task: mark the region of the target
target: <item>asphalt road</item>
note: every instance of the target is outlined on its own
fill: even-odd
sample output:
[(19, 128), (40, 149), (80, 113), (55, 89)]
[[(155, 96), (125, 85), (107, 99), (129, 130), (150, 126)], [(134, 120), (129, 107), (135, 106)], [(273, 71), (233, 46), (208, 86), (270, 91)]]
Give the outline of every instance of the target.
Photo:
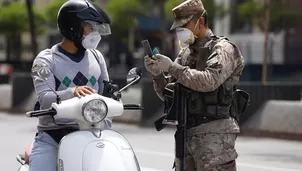
[[(270, 139), (263, 139), (239, 137), (236, 145), (239, 154), (238, 163), (238, 171), (302, 171), (302, 142)], [(174, 145), (172, 137), (173, 137), (173, 130), (164, 130), (161, 132), (157, 132), (153, 129), (145, 128), (140, 128), (132, 125), (114, 124), (114, 128), (123, 134), (131, 143), (135, 151), (141, 166), (147, 171), (170, 171), (173, 160), (173, 151)], [(19, 165), (15, 158), (18, 153), (23, 153), (26, 146), (31, 142), (35, 132), (35, 128), (37, 120), (33, 118), (26, 118), (25, 116), (17, 115), (8, 115), (4, 113), (0, 113), (0, 133), (1, 137), (0, 148), (0, 161), (1, 171), (13, 171), (18, 169)]]

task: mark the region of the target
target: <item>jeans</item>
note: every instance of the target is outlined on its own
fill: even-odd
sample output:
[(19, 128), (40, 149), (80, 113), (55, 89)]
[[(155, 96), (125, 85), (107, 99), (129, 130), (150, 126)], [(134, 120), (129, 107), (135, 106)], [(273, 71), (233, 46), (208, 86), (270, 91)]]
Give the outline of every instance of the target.
[[(29, 160), (29, 171), (56, 171), (57, 163), (58, 143), (49, 135), (46, 132), (40, 131), (36, 137), (33, 146)], [(105, 128), (110, 129), (112, 124), (110, 120), (106, 118), (105, 121)]]
[(57, 142), (56, 142), (46, 133), (41, 131), (38, 134), (35, 138), (32, 151), (29, 160), (29, 171), (56, 171), (56, 165), (57, 155), (58, 149), (57, 151), (58, 146)]

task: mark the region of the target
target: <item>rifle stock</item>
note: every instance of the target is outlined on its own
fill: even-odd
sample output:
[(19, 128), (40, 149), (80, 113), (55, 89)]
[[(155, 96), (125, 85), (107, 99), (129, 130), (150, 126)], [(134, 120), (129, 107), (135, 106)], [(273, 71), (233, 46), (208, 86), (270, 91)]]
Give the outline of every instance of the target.
[(187, 117), (187, 99), (188, 99), (187, 95), (188, 95), (185, 87), (184, 87), (180, 84), (177, 85), (177, 90), (179, 93), (179, 97), (178, 102), (179, 100), (179, 105), (180, 109), (178, 111), (178, 121), (179, 123), (177, 127), (177, 131), (179, 131), (179, 139), (177, 139), (175, 140), (178, 145), (178, 147), (176, 147), (176, 152), (180, 154), (177, 155), (176, 153), (176, 155), (180, 161), (180, 169), (181, 171), (185, 171), (186, 165), (186, 151), (187, 141), (186, 143), (187, 131), (186, 125)]
[[(171, 105), (167, 104), (164, 105), (166, 106), (172, 106), (167, 110), (164, 112), (167, 113), (167, 114), (164, 120), (163, 119), (163, 124), (168, 125), (178, 125), (178, 117), (180, 98), (180, 93), (178, 89), (178, 85), (175, 84), (174, 90), (172, 90), (167, 88), (166, 87), (164, 92), (168, 94), (165, 94), (166, 97), (164, 98), (168, 98), (172, 97), (172, 103)], [(167, 103), (169, 101), (168, 99), (164, 101)], [(173, 94), (170, 93), (173, 92)]]
[(165, 119), (167, 115), (165, 113), (164, 115), (155, 121), (154, 124), (157, 131), (160, 131), (166, 127), (168, 125), (163, 124), (163, 120)]
[[(177, 126), (177, 130), (175, 134), (176, 148), (176, 157), (181, 161), (180, 165), (180, 169), (181, 171), (185, 171), (186, 163), (185, 164), (186, 154), (186, 139), (187, 133), (186, 129), (187, 111), (187, 99), (188, 93), (187, 89), (180, 84), (176, 82), (174, 86), (174, 90), (166, 89), (165, 90), (165, 114), (160, 118), (154, 122), (157, 131), (159, 131), (163, 129), (168, 125), (175, 125)], [(166, 104), (169, 99), (167, 98), (171, 98), (172, 97), (171, 101), (172, 101), (171, 105)], [(170, 106), (170, 108), (166, 108), (168, 106)], [(173, 91), (173, 95), (172, 94)]]

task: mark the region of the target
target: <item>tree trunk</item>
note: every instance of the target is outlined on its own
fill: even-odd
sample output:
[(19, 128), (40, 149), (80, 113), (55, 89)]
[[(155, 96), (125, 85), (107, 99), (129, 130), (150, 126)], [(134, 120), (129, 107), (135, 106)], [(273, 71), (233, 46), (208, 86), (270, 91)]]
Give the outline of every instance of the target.
[(283, 30), (285, 31), (284, 42), (284, 46), (283, 50), (284, 50), (283, 56), (284, 60), (284, 64), (291, 64), (291, 62), (292, 62), (290, 58), (286, 58), (286, 56), (290, 56), (291, 55), (290, 53), (290, 49), (289, 51), (290, 46), (289, 37), (290, 37), (289, 30), (287, 29)]
[(270, 0), (266, 0), (265, 3), (266, 10), (265, 21), (265, 33), (264, 50), (264, 59), (262, 69), (262, 85), (266, 86), (267, 84), (267, 66), (268, 50), (269, 33), (270, 19)]
[(7, 54), (6, 60), (9, 61), (20, 61), (22, 52), (22, 50), (21, 35), (19, 34), (11, 36), (6, 36), (6, 56)]
[(6, 61), (11, 61), (11, 46), (10, 48), (11, 42), (10, 44), (11, 41), (9, 37), (7, 36), (5, 36), (6, 44)]
[(27, 10), (28, 11), (29, 23), (31, 36), (32, 48), (32, 52), (33, 56), (36, 56), (38, 52), (36, 51), (38, 51), (36, 38), (35, 28), (34, 17), (32, 7), (32, 0), (26, 0)]
[(135, 42), (135, 28), (131, 27), (130, 29), (129, 27), (128, 36), (128, 48), (131, 54), (132, 53), (133, 53), (135, 49), (135, 44), (134, 46)]
[(165, 12), (164, 3), (165, 5), (165, 0), (158, 0), (155, 2), (158, 7), (159, 7), (160, 11), (159, 18), (160, 16), (160, 24), (161, 46), (160, 53), (165, 55), (169, 55), (167, 53), (166, 43), (167, 45), (166, 38), (167, 34), (166, 27), (167, 29), (166, 25), (167, 25)]
[(136, 28), (131, 27), (129, 30), (128, 39), (128, 44), (127, 48), (124, 53), (126, 54), (125, 65), (126, 63), (127, 69), (128, 70), (130, 70), (133, 66), (133, 54), (135, 50), (135, 32)]
[(13, 40), (14, 41), (11, 41), (12, 44), (11, 49), (12, 47), (11, 51), (12, 49), (11, 53), (14, 58), (12, 59), (15, 61), (19, 61), (21, 60), (22, 50), (21, 34), (19, 34), (15, 36)]

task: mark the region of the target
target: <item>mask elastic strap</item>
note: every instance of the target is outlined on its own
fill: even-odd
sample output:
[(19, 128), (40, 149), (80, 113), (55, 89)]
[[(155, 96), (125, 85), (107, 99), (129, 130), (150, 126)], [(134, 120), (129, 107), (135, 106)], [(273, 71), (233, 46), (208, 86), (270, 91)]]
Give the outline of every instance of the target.
[(197, 22), (196, 23), (192, 33), (193, 33), (194, 37), (196, 38), (198, 37), (194, 35), (194, 31), (196, 30), (198, 23), (199, 25), (200, 20), (199, 20), (204, 14), (206, 10), (204, 10), (201, 14)]
[(181, 49), (185, 49), (189, 47), (189, 45), (188, 45), (184, 47), (182, 47), (181, 42), (182, 41), (178, 40), (178, 44)]
[(181, 45), (181, 41), (179, 39), (178, 43), (180, 48), (180, 53), (179, 51), (178, 57), (184, 56), (183, 55), (184, 53), (189, 46), (188, 44), (186, 47), (182, 47)]

